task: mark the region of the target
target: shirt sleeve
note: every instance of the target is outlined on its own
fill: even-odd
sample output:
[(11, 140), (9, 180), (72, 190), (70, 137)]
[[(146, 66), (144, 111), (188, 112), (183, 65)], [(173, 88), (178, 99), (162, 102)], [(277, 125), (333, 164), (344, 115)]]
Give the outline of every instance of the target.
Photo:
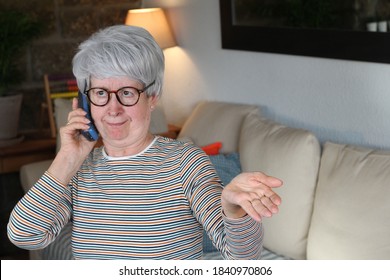
[(29, 250), (41, 249), (53, 242), (63, 227), (67, 224), (70, 219), (72, 211), (70, 186), (65, 186), (58, 181), (46, 171), (44, 174), (16, 205), (11, 213), (7, 229), (8, 236), (12, 243), (21, 248)]
[(215, 246), (221, 253), (224, 259), (260, 259), (262, 247), (263, 231), (262, 224), (257, 222), (247, 215), (238, 219), (230, 219), (223, 214), (221, 203), (222, 184), (208, 156), (202, 151), (196, 147), (190, 147), (183, 150), (182, 168), (183, 187), (191, 208), (196, 218), (203, 226)]
[(231, 249), (226, 253), (230, 259), (260, 259), (261, 255), (263, 240), (263, 230), (262, 223), (257, 222), (248, 215), (238, 219), (230, 219), (223, 215), (224, 222), (226, 235), (226, 241), (227, 247)]

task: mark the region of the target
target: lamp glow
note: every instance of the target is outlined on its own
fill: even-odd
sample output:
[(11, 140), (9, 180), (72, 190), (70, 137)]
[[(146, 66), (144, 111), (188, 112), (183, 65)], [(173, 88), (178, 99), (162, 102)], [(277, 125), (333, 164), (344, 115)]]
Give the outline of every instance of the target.
[(174, 38), (167, 20), (163, 9), (159, 8), (148, 8), (144, 9), (135, 9), (129, 10), (124, 24), (128, 25), (139, 26), (144, 28), (149, 31), (161, 48), (164, 49), (176, 46), (176, 42)]

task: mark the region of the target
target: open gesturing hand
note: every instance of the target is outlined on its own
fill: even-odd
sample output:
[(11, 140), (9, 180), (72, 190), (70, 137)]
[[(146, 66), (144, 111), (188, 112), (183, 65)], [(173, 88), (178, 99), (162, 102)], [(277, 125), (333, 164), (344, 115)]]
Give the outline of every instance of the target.
[(270, 217), (274, 214), (278, 213), (281, 202), (280, 196), (273, 191), (273, 188), (279, 187), (282, 185), (282, 181), (274, 177), (268, 176), (261, 172), (244, 172), (235, 177), (224, 189), (222, 193), (222, 208), (226, 216), (232, 218), (238, 218), (244, 216), (245, 212), (257, 221), (261, 221), (263, 217)]

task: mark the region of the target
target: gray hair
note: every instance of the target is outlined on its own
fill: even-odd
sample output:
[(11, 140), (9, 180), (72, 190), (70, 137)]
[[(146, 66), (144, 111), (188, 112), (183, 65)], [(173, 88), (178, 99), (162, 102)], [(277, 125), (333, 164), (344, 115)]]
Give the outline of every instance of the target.
[(117, 77), (125, 77), (136, 80), (146, 86), (155, 81), (153, 85), (145, 91), (148, 96), (154, 95), (161, 96), (165, 65), (163, 52), (149, 32), (140, 27), (124, 25), (116, 25), (101, 30), (92, 35), (89, 39), (80, 44), (79, 49), (73, 60), (73, 73), (76, 77), (79, 88), (82, 90), (89, 84), (91, 76), (98, 79)]

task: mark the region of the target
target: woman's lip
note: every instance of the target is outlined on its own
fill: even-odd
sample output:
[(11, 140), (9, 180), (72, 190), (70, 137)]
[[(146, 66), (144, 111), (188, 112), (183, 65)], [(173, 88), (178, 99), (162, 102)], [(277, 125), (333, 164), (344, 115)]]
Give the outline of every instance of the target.
[(117, 122), (113, 123), (111, 122), (107, 122), (106, 121), (107, 125), (112, 126), (120, 126), (124, 124), (125, 122), (126, 121), (122, 122)]

